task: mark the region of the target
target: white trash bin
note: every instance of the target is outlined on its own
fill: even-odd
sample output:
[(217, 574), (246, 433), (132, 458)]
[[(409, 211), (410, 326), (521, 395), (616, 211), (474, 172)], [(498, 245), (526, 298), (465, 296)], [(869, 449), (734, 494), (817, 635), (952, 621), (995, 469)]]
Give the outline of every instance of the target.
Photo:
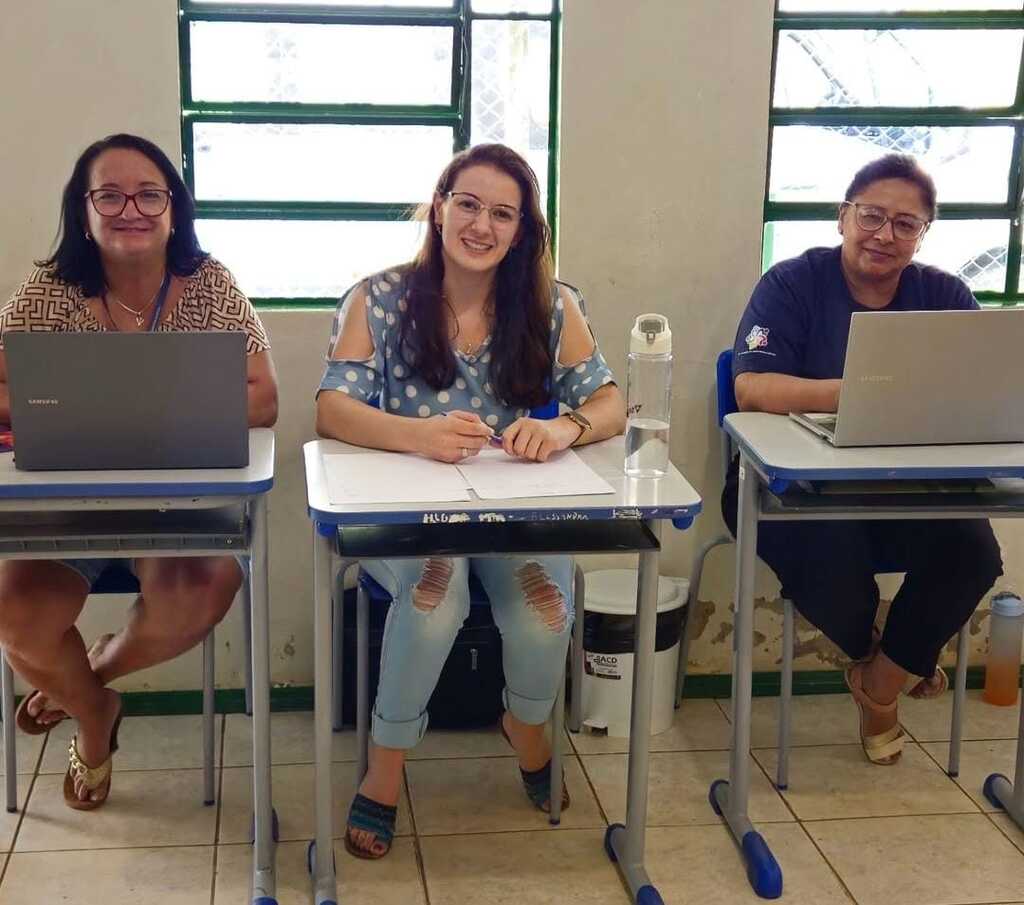
[[(582, 685), (582, 726), (584, 730), (619, 737), (629, 737), (633, 675), (637, 578), (637, 570), (620, 569), (595, 571), (585, 574), (585, 616), (583, 630), (584, 665)], [(651, 725), (651, 735), (667, 731), (672, 726), (681, 629), (689, 590), (688, 579), (664, 577), (659, 578), (654, 679)]]

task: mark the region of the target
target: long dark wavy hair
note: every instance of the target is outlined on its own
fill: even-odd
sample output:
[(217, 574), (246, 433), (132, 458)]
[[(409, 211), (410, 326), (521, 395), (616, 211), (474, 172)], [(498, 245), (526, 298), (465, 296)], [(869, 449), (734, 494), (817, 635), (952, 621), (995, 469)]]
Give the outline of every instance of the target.
[(86, 238), (87, 227), (86, 208), (91, 166), (98, 156), (108, 149), (130, 149), (143, 154), (160, 170), (172, 195), (171, 206), (173, 232), (166, 248), (168, 270), (179, 276), (189, 276), (195, 272), (207, 256), (200, 247), (194, 227), (195, 205), (190, 193), (170, 160), (158, 146), (144, 138), (124, 133), (111, 135), (92, 144), (81, 153), (63, 192), (60, 220), (53, 255), (35, 264), (50, 270), (62, 281), (78, 287), (89, 297), (103, 294), (106, 283), (99, 252), (94, 241)]
[[(491, 381), (498, 396), (506, 405), (532, 407), (549, 402), (548, 378), (553, 364), (549, 346), (551, 311), (554, 283), (549, 231), (540, 203), (540, 192), (536, 176), (527, 162), (513, 150), (501, 144), (481, 144), (458, 153), (441, 174), (435, 189), (435, 199), (444, 199), (462, 170), (479, 165), (494, 167), (514, 179), (520, 188), (522, 203), (518, 239), (497, 268), (491, 347)], [(399, 348), (403, 359), (435, 392), (452, 386), (457, 371), (449, 334), (449, 323), (442, 293), (445, 260), (433, 204), (423, 206), (418, 214), (427, 224), (426, 237), (408, 272), (408, 310), (400, 321)]]

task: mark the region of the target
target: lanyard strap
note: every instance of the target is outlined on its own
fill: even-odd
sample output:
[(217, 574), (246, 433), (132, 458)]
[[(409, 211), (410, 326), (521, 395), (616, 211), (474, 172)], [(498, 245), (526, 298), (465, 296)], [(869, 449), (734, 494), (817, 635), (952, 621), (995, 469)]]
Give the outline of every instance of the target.
[(168, 269), (159, 290), (155, 305), (152, 319), (148, 329), (149, 332), (155, 332), (159, 324), (164, 304), (168, 295), (171, 279), (171, 274)]

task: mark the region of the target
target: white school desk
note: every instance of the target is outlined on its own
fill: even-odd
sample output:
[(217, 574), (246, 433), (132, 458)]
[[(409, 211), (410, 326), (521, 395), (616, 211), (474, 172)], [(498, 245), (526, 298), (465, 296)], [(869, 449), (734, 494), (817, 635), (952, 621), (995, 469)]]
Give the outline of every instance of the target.
[[(451, 503), (331, 505), (328, 496), (323, 456), (340, 453), (355, 455), (368, 451), (332, 440), (306, 443), (304, 451), (309, 516), (314, 521), (316, 838), (310, 847), (309, 863), (315, 905), (334, 905), (337, 901), (336, 879), (331, 844), (331, 745), (332, 637), (331, 614), (332, 554), (341, 557), (345, 568), (361, 559), (458, 555), (477, 556), (522, 554), (633, 552), (639, 553), (638, 604), (626, 824), (609, 826), (605, 838), (606, 851), (618, 865), (638, 905), (656, 905), (663, 902), (644, 871), (649, 741), (661, 520), (672, 519), (678, 528), (687, 528), (702, 507), (700, 497), (673, 466), (661, 479), (630, 479), (623, 474), (624, 445), (621, 437), (576, 449), (580, 457), (615, 489), (613, 494), (504, 500), (479, 500)], [(553, 753), (553, 784), (561, 781), (559, 754), (563, 740), (558, 740)]]
[[(753, 829), (748, 812), (754, 571), (759, 521), (993, 518), (1024, 517), (1024, 443), (854, 448), (837, 449), (784, 416), (761, 413), (737, 413), (726, 416), (724, 428), (736, 443), (740, 454), (732, 708), (733, 735), (729, 779), (713, 782), (709, 796), (713, 808), (724, 817), (742, 851), (750, 883), (758, 894), (769, 899), (782, 895), (782, 870), (761, 836)], [(989, 777), (984, 790), (998, 807), (1006, 807), (1020, 824), (1024, 815), (1024, 723), (1018, 745), (1016, 798), (1006, 777)], [(887, 493), (885, 482), (988, 477), (994, 484), (990, 490), (954, 493)], [(794, 482), (872, 481), (873, 485), (862, 493), (801, 492)], [(966, 667), (966, 651), (960, 653)]]
[[(250, 560), (253, 695), (254, 859), (251, 905), (275, 905), (274, 839), (270, 768), (267, 518), (266, 496), (274, 479), (274, 433), (269, 429), (249, 430), (250, 463), (246, 468), (178, 470), (17, 471), (11, 453), (0, 455), (0, 559), (128, 558), (162, 556), (243, 555)], [(13, 714), (4, 714), (3, 732), (14, 732)]]

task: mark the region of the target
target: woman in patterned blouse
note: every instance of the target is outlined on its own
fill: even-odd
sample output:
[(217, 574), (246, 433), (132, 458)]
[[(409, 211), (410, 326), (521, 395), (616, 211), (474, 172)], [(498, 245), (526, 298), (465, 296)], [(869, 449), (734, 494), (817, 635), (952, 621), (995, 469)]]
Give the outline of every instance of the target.
[[(241, 330), (247, 334), (248, 408), (250, 426), (272, 426), (277, 415), (277, 388), (266, 332), (256, 313), (227, 270), (200, 249), (194, 227), (194, 203), (166, 154), (149, 141), (122, 133), (96, 142), (83, 152), (64, 191), (57, 248), (52, 257), (40, 263), (0, 311), (0, 422), (9, 423), (10, 414), (3, 337), (8, 331), (162, 331)], [(4, 561), (0, 564), (0, 641), (13, 668), (35, 689), (20, 705), (16, 721), (23, 731), (40, 734), (68, 715), (78, 720), (78, 732), (72, 743), (63, 796), (70, 807), (89, 811), (106, 801), (121, 709), (119, 694), (106, 686), (115, 678), (173, 658), (197, 644), (227, 611), (244, 576), (234, 557), (149, 558), (124, 563), (138, 578), (141, 589), (127, 623), (117, 634), (101, 636), (88, 651), (75, 624), (94, 580), (116, 560)]]
[[(481, 145), (458, 154), (441, 175), (431, 204), (424, 211), (428, 227), (422, 248), (413, 263), (369, 278), (348, 291), (339, 306), (317, 403), (318, 433), (371, 448), (416, 453), (445, 462), (459, 462), (490, 445), (510, 456), (542, 461), (561, 450), (620, 434), (625, 425), (625, 405), (584, 318), (579, 291), (553, 279), (549, 240), (535, 175), (522, 157), (502, 145)], [(533, 804), (545, 812), (550, 806), (550, 749), (543, 732), (561, 675), (573, 616), (571, 560), (566, 556), (510, 557), (473, 559), (440, 557), (369, 562), (363, 566), (395, 599), (385, 629), (369, 769), (351, 806), (345, 840), (350, 853), (376, 859), (388, 853), (393, 835), (405, 753), (420, 741), (427, 727), (426, 705), (469, 607), (468, 576), (473, 571), (486, 589), (503, 641), (506, 684), (502, 730), (518, 755), (524, 787)], [(550, 421), (530, 418), (529, 410), (556, 398), (569, 412)]]

